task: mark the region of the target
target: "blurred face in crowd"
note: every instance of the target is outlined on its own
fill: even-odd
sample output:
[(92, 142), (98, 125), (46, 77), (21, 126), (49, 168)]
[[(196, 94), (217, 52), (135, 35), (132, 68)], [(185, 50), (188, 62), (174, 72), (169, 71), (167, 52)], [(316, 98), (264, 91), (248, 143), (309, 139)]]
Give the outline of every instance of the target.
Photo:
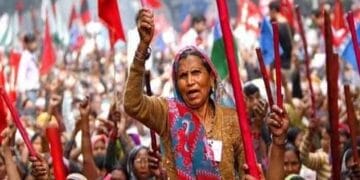
[(187, 106), (193, 109), (197, 109), (202, 107), (206, 103), (208, 103), (209, 98), (211, 90), (211, 87), (214, 81), (214, 79), (209, 73), (200, 57), (193, 55), (189, 55), (185, 58), (180, 60), (178, 70), (176, 83), (181, 96)]
[(322, 128), (321, 133), (321, 144), (322, 148), (325, 152), (329, 152), (330, 148), (330, 136), (327, 132), (325, 128)]
[(37, 50), (38, 46), (37, 42), (35, 41), (31, 42), (30, 42), (26, 44), (26, 48), (31, 52), (35, 52)]
[(141, 149), (137, 154), (135, 157), (133, 164), (134, 170), (133, 170), (136, 177), (140, 180), (148, 180), (151, 175), (150, 171), (148, 167), (148, 150), (146, 149)]
[(66, 144), (67, 140), (64, 134), (63, 136), (62, 134), (61, 139), (62, 148), (65, 149)]
[(294, 146), (295, 144), (295, 147), (300, 148), (300, 145), (303, 139), (303, 134), (304, 136), (303, 132), (299, 132), (298, 135), (297, 134), (294, 144), (295, 142)]
[(294, 151), (292, 150), (288, 150), (285, 152), (284, 161), (284, 168), (286, 176), (287, 176), (291, 174), (299, 174), (301, 166), (301, 163), (298, 157)]
[(119, 169), (116, 169), (112, 171), (111, 174), (111, 180), (126, 180), (127, 178), (126, 174), (124, 173), (125, 172)]
[(36, 137), (32, 143), (32, 144), (34, 148), (37, 153), (42, 153), (43, 151), (42, 144), (42, 140), (41, 136), (37, 136), (39, 137)]
[(201, 33), (206, 30), (206, 21), (201, 21), (194, 23), (194, 29), (195, 29), (197, 33)]
[(246, 96), (246, 103), (248, 110), (248, 112), (252, 112), (253, 107), (254, 107), (259, 103), (260, 97), (260, 93), (258, 92), (256, 92), (248, 96)]
[(106, 153), (106, 145), (104, 141), (103, 140), (99, 140), (95, 142), (93, 146), (93, 152), (94, 156), (101, 155), (105, 155)]

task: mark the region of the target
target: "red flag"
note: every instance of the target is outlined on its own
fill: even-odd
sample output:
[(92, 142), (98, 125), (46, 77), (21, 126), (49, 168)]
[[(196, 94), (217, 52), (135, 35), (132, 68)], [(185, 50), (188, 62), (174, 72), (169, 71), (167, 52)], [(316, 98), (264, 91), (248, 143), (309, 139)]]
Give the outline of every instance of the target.
[(98, 0), (98, 13), (100, 18), (104, 21), (108, 28), (109, 30), (111, 47), (112, 45), (112, 48), (116, 41), (120, 39), (121, 40), (126, 41), (125, 38), (124, 32), (122, 26), (117, 0)]
[(6, 82), (5, 79), (5, 75), (4, 68), (0, 63), (0, 86), (5, 86)]
[(144, 6), (150, 7), (151, 8), (156, 9), (161, 7), (161, 2), (158, 0), (141, 0), (141, 2), (143, 5)]
[(18, 11), (19, 15), (19, 22), (22, 23), (23, 18), (23, 14), (25, 6), (24, 4), (24, 0), (17, 0), (16, 4), (15, 5), (15, 9)]
[(333, 30), (333, 42), (336, 47), (339, 47), (343, 42), (346, 38), (348, 33), (348, 29), (344, 21), (344, 15), (343, 6), (341, 0), (335, 0), (334, 9), (334, 17), (331, 22)]
[(73, 3), (70, 16), (68, 26), (69, 30), (70, 29), (73, 23), (77, 17), (78, 16), (75, 8), (75, 6)]
[[(2, 98), (0, 96), (0, 132), (2, 132), (7, 126), (7, 109)], [(2, 138), (1, 136), (0, 139), (0, 143), (2, 139)]]
[[(81, 3), (81, 8), (80, 10), (81, 18), (84, 24), (88, 24), (86, 23), (90, 22), (91, 18), (91, 14), (90, 13), (88, 4), (87, 0), (82, 0)], [(106, 9), (103, 10), (106, 11)]]
[(55, 63), (56, 61), (56, 56), (55, 51), (53, 47), (52, 42), (50, 31), (50, 28), (48, 23), (48, 19), (46, 17), (45, 28), (45, 33), (43, 41), (43, 49), (41, 58), (40, 71), (40, 75), (44, 75), (48, 73), (50, 73), (49, 72)]
[(294, 7), (293, 6), (293, 0), (281, 0), (281, 10), (280, 8), (281, 13), (287, 20), (290, 26), (294, 28), (296, 27), (295, 24), (295, 20), (293, 14), (294, 14), (293, 11)]
[(11, 82), (15, 84), (16, 84), (17, 75), (19, 67), (19, 65), (21, 57), (21, 53), (14, 50), (10, 51), (9, 59), (10, 61), (9, 63), (11, 67), (14, 72), (15, 78), (14, 76), (15, 82)]
[(253, 2), (249, 0), (243, 0), (245, 1), (241, 1), (238, 5), (238, 12), (241, 12), (238, 14), (238, 18), (237, 20), (239, 24), (244, 24), (246, 29), (254, 32), (257, 34), (260, 32), (259, 25), (262, 19), (262, 15), (260, 10), (258, 6)]
[(335, 0), (334, 11), (334, 18), (332, 20), (332, 25), (335, 30), (344, 29), (346, 29), (346, 26), (344, 20), (344, 15), (342, 2), (339, 0)]

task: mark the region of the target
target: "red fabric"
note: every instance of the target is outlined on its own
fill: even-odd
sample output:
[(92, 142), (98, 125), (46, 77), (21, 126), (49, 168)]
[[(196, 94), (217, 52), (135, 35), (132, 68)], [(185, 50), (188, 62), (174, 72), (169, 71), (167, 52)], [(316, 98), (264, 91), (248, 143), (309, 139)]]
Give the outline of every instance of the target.
[(282, 15), (285, 16), (285, 17), (290, 25), (292, 27), (296, 29), (295, 20), (293, 14), (294, 14), (293, 11), (294, 7), (293, 4), (293, 0), (281, 0), (281, 8), (280, 10)]
[(276, 81), (276, 95), (277, 105), (281, 108), (283, 108), (283, 98), (281, 89), (282, 85), (282, 80), (281, 67), (281, 63), (279, 45), (279, 36), (278, 23), (274, 22), (272, 23), (273, 33), (273, 39), (274, 49), (275, 63)]
[(334, 11), (334, 18), (332, 20), (332, 25), (335, 30), (344, 29), (342, 28), (346, 29), (346, 27), (344, 19), (344, 15), (342, 2), (339, 0), (335, 0)]
[(69, 20), (68, 28), (70, 29), (73, 23), (77, 17), (78, 16), (75, 8), (75, 6), (73, 3), (71, 10), (71, 12)]
[(87, 0), (82, 0), (81, 3), (81, 8), (80, 10), (81, 18), (84, 24), (88, 24), (86, 23), (90, 22), (91, 18), (91, 16)]
[(239, 13), (237, 19), (237, 23), (242, 24), (244, 24), (246, 29), (254, 32), (257, 34), (259, 34), (260, 30), (258, 26), (259, 26), (259, 24), (262, 19), (262, 15), (260, 10), (258, 6), (253, 2), (249, 0), (243, 0), (238, 3), (238, 11)]
[(43, 47), (41, 59), (40, 70), (40, 75), (44, 75), (50, 72), (50, 71), (55, 64), (56, 62), (56, 56), (55, 51), (53, 47), (52, 42), (49, 25), (48, 23), (48, 19), (46, 19), (45, 26), (45, 33), (43, 41)]
[(141, 0), (141, 6), (143, 7), (147, 7), (155, 9), (157, 9), (161, 7), (161, 2), (158, 0)]
[(344, 19), (344, 15), (343, 6), (341, 0), (335, 0), (334, 9), (334, 17), (332, 20), (333, 36), (333, 42), (336, 47), (339, 47), (344, 41), (347, 37), (348, 31), (348, 29), (345, 23)]
[(249, 168), (249, 174), (253, 176), (257, 179), (261, 178), (260, 177), (260, 172), (257, 166), (256, 162), (256, 158), (254, 149), (252, 145), (253, 144), (250, 130), (248, 122), (248, 118), (246, 110), (244, 107), (246, 107), (242, 90), (243, 89), (239, 78), (239, 74), (236, 61), (236, 53), (233, 41), (232, 33), (230, 27), (228, 12), (227, 2), (223, 0), (216, 0), (217, 4), (221, 27), (223, 35), (224, 44), (226, 52), (227, 60), (231, 82), (233, 87), (234, 95), (235, 99), (238, 118), (242, 136), (242, 140), (244, 149), (244, 154), (246, 162)]
[(118, 39), (125, 41), (125, 36), (122, 25), (118, 6), (117, 0), (98, 0), (98, 12), (99, 16), (106, 24), (109, 30), (110, 38), (110, 42), (112, 47)]
[(5, 76), (4, 67), (0, 65), (0, 86), (3, 86), (4, 87), (6, 83)]
[(12, 69), (10, 69), (15, 71), (14, 73), (13, 82), (10, 82), (14, 84), (12, 85), (16, 85), (16, 81), (19, 67), (19, 65), (21, 57), (21, 53), (14, 50), (10, 51), (9, 59), (10, 61), (9, 63)]
[[(7, 116), (7, 110), (6, 106), (5, 106), (2, 98), (0, 96), (0, 134), (7, 126), (7, 120), (6, 122)], [(0, 142), (2, 141), (2, 137), (0, 135)]]
[(50, 151), (53, 162), (54, 171), (54, 175), (56, 178), (56, 180), (65, 180), (66, 176), (66, 172), (63, 160), (63, 152), (60, 137), (61, 137), (59, 129), (56, 127), (48, 127), (46, 130), (46, 134), (49, 142), (50, 144)]

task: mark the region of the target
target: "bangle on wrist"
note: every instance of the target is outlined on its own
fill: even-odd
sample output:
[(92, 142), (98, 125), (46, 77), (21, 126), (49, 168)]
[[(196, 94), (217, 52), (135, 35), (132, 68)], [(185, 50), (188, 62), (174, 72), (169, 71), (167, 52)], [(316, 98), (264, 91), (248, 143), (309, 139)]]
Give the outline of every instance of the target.
[(150, 57), (152, 49), (149, 47), (148, 47), (146, 51), (147, 52), (139, 51), (141, 50), (136, 50), (135, 55), (135, 59), (139, 61), (145, 61)]

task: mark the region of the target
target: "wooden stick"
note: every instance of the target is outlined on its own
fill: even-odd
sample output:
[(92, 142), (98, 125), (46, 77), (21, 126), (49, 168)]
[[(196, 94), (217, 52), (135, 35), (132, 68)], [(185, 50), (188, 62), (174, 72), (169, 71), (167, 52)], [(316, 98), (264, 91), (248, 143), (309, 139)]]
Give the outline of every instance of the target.
[(24, 127), (20, 120), (19, 116), (16, 110), (10, 100), (3, 87), (0, 87), (0, 94), (2, 98), (7, 106), (11, 114), (15, 125), (19, 131), (23, 139), (25, 144), (28, 149), (31, 156), (33, 156), (37, 157), (37, 156), (36, 152), (31, 143), (27, 132)]
[(354, 162), (359, 163), (360, 163), (359, 158), (357, 147), (357, 130), (356, 117), (354, 107), (352, 101), (351, 92), (350, 94), (350, 89), (349, 85), (344, 85), (344, 89), (345, 97), (347, 112), (347, 122), (350, 129), (351, 140)]
[(65, 180), (67, 175), (64, 164), (63, 159), (63, 154), (61, 142), (60, 136), (61, 138), (60, 132), (58, 127), (47, 127), (46, 130), (46, 135), (49, 141), (50, 145), (50, 153), (53, 161), (54, 173), (56, 180)]
[(325, 33), (326, 57), (326, 69), (327, 79), (328, 87), (327, 85), (328, 101), (328, 106), (330, 125), (331, 131), (334, 132), (330, 134), (331, 140), (331, 151), (332, 173), (332, 179), (341, 179), (341, 173), (340, 175), (341, 165), (339, 143), (338, 124), (339, 117), (338, 100), (338, 82), (339, 68), (338, 55), (333, 53), (332, 34), (330, 16), (326, 10), (324, 13), (325, 19), (324, 23)]
[(315, 95), (313, 89), (311, 77), (310, 68), (310, 58), (307, 49), (307, 42), (302, 21), (300, 10), (299, 6), (296, 6), (296, 14), (301, 37), (303, 44), (305, 58), (305, 62), (306, 76), (309, 86), (311, 101), (312, 112), (311, 115), (312, 118), (315, 118), (316, 114)]
[(145, 2), (144, 1), (146, 0), (140, 0), (141, 6), (141, 8), (145, 8)]
[[(152, 96), (153, 94), (151, 89), (150, 80), (150, 71), (146, 71), (145, 74), (145, 80), (146, 92), (148, 96)], [(159, 150), (157, 144), (156, 136), (156, 132), (155, 131), (151, 129), (150, 131), (151, 139), (151, 147), (153, 151), (157, 151)]]
[(255, 153), (254, 149), (250, 130), (248, 122), (248, 118), (246, 110), (246, 105), (244, 99), (241, 82), (239, 77), (238, 66), (236, 62), (236, 53), (234, 45), (234, 41), (230, 27), (227, 3), (227, 1), (223, 0), (216, 0), (217, 4), (223, 38), (224, 45), (228, 64), (230, 78), (233, 89), (240, 130), (242, 135), (242, 141), (244, 150), (244, 154), (246, 162), (249, 168), (249, 174), (255, 177), (255, 179), (260, 179), (260, 172), (257, 166)]
[(282, 78), (281, 67), (281, 63), (279, 47), (279, 35), (278, 24), (277, 22), (273, 22), (272, 24), (273, 34), (273, 43), (274, 47), (275, 63), (276, 81), (276, 91), (277, 105), (281, 108), (283, 108), (283, 98), (281, 89), (282, 85)]
[(269, 101), (270, 106), (271, 108), (274, 104), (274, 103), (272, 95), (269, 78), (264, 62), (262, 54), (260, 48), (256, 48), (256, 53), (258, 58), (259, 64), (263, 79), (266, 91), (268, 101)]

